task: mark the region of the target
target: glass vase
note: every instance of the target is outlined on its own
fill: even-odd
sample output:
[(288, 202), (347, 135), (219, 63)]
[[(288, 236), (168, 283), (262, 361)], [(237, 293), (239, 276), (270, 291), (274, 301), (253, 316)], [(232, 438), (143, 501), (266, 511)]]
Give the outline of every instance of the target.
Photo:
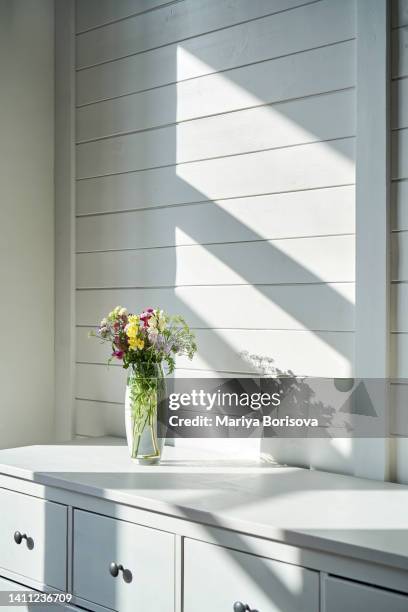
[(158, 436), (158, 410), (166, 395), (166, 384), (161, 364), (143, 364), (131, 367), (128, 374), (125, 401), (125, 422), (128, 447), (132, 460), (140, 464), (155, 464), (160, 461), (165, 439)]

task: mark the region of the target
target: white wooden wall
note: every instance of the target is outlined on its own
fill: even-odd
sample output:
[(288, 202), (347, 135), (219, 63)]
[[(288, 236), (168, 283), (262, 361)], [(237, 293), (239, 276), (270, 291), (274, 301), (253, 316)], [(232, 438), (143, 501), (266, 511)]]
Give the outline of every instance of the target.
[[(408, 211), (407, 205), (408, 189), (408, 0), (395, 0), (392, 5), (392, 111), (391, 115), (392, 141), (392, 313), (391, 347), (392, 373), (397, 378), (408, 379)], [(404, 438), (408, 433), (408, 412), (407, 408), (408, 394), (407, 379), (401, 384), (393, 385), (393, 432), (396, 436), (395, 442), (396, 478), (400, 481), (408, 484), (408, 440)]]
[(242, 355), (243, 351), (273, 358), (279, 370), (319, 376), (349, 376), (353, 370), (355, 206), (355, 0), (330, 1), (280, 0), (184, 0), (173, 2), (134, 0), (76, 0), (76, 120), (77, 162), (76, 223), (77, 281), (76, 304), (77, 341), (76, 422), (79, 435), (121, 431), (124, 374), (119, 367), (105, 368), (106, 352), (97, 342), (88, 340), (87, 332), (113, 306), (121, 303), (136, 311), (153, 304), (182, 314), (196, 331), (200, 354), (191, 363), (180, 359), (177, 372), (179, 376), (237, 375), (257, 371)]

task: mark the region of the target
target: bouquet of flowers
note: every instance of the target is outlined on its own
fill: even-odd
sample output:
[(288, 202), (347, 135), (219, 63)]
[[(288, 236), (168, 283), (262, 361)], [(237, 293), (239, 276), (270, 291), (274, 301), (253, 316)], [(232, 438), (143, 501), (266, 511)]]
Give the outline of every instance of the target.
[(123, 307), (117, 306), (101, 322), (97, 331), (89, 334), (111, 345), (111, 355), (109, 363), (113, 360), (121, 361), (124, 369), (129, 369), (125, 401), (125, 418), (127, 439), (131, 457), (140, 463), (154, 463), (160, 459), (162, 441), (157, 440), (157, 415), (158, 407), (166, 396), (166, 390), (162, 365), (167, 363), (167, 373), (173, 373), (175, 366), (175, 357), (183, 355), (192, 359), (197, 349), (194, 335), (181, 316), (170, 316), (161, 309), (148, 308), (139, 314), (131, 314)]
[(109, 362), (115, 359), (123, 362), (123, 366), (126, 370), (131, 365), (134, 369), (149, 370), (149, 365), (166, 363), (170, 374), (174, 371), (176, 355), (184, 355), (192, 359), (197, 349), (195, 338), (182, 316), (170, 316), (161, 309), (148, 308), (139, 314), (131, 314), (123, 307), (117, 306), (101, 322), (97, 332), (91, 332), (91, 334), (112, 345), (112, 353)]

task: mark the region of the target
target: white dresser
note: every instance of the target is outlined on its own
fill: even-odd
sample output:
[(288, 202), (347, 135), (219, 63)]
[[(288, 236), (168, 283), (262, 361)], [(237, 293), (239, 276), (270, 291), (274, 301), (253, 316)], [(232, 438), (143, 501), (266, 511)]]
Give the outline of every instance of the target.
[[(74, 595), (69, 610), (81, 608), (98, 612), (116, 610), (127, 612), (235, 612), (408, 612), (408, 487), (295, 468), (244, 465), (188, 460), (166, 447), (163, 465), (142, 468), (131, 463), (123, 443), (84, 445), (35, 446), (0, 451), (0, 591), (29, 589), (45, 592), (68, 591)], [(62, 609), (49, 605), (43, 610)]]

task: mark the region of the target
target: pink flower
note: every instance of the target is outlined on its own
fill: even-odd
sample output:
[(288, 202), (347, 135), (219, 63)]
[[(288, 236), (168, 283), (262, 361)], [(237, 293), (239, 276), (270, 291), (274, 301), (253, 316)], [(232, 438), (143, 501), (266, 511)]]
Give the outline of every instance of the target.
[(143, 322), (143, 326), (146, 327), (148, 326), (148, 322), (154, 310), (153, 308), (149, 307), (143, 311), (139, 318)]
[(114, 338), (113, 342), (116, 347), (122, 352), (127, 349), (127, 342), (126, 338), (122, 338), (118, 335), (117, 334)]
[(124, 351), (122, 350), (115, 350), (114, 352), (113, 350), (112, 356), (120, 360), (122, 359), (124, 355)]

